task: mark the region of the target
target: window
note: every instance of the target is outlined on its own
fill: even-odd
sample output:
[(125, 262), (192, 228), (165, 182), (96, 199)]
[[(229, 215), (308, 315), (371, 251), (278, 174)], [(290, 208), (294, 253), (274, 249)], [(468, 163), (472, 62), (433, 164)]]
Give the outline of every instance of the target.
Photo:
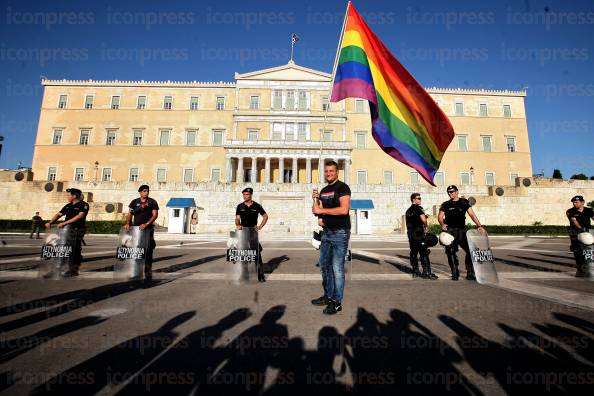
[(223, 131), (213, 131), (213, 146), (222, 146), (223, 144), (223, 138), (224, 134)]
[(491, 136), (483, 136), (481, 137), (483, 149), (484, 152), (491, 152), (492, 150), (492, 145)]
[(173, 109), (172, 108), (172, 96), (166, 96), (164, 97), (163, 108), (167, 110)]
[(146, 107), (146, 96), (138, 96), (137, 101), (137, 109), (145, 109)]
[(286, 96), (285, 110), (294, 110), (295, 108), (295, 92), (293, 91), (287, 91)]
[(298, 102), (298, 109), (302, 111), (307, 110), (308, 106), (307, 99), (307, 92), (305, 91), (299, 91)]
[(161, 130), (160, 133), (160, 137), (159, 141), (161, 146), (165, 146), (169, 145), (170, 131), (168, 130)]
[(223, 96), (217, 96), (216, 99), (216, 110), (224, 110), (225, 108), (225, 97)]
[(166, 182), (166, 176), (167, 170), (164, 168), (158, 168), (156, 173), (157, 175), (157, 182)]
[(120, 105), (120, 96), (112, 96), (111, 101), (111, 109), (119, 109)]
[(273, 123), (272, 130), (272, 135), (271, 139), (274, 140), (282, 140), (283, 126), (283, 124), (279, 123)]
[(393, 183), (393, 172), (391, 171), (384, 171), (384, 184), (387, 185), (392, 185)]
[(511, 118), (511, 105), (507, 104), (505, 105), (503, 105), (503, 117), (507, 118)]
[(60, 95), (59, 97), (58, 108), (62, 109), (66, 108), (67, 104), (67, 95)]
[(184, 169), (183, 170), (183, 182), (187, 183), (192, 182), (193, 182), (193, 176), (194, 170), (191, 168), (186, 168)]
[(464, 114), (464, 106), (463, 102), (456, 102), (455, 105), (455, 115), (458, 116), (463, 116)]
[(486, 185), (492, 186), (495, 185), (495, 174), (492, 172), (486, 172), (485, 175), (485, 179)]
[(360, 99), (356, 99), (355, 102), (355, 112), (358, 113), (364, 113), (365, 111), (365, 101)]
[(190, 110), (198, 110), (199, 106), (199, 97), (197, 96), (192, 96), (190, 99)]
[(460, 184), (466, 186), (466, 185), (470, 185), (470, 173), (466, 172), (461, 172), (460, 175)]
[(214, 182), (218, 182), (220, 181), (221, 171), (219, 168), (213, 168), (211, 171), (211, 181)]
[(367, 184), (367, 171), (365, 170), (358, 170), (357, 173), (357, 184)]
[(357, 148), (361, 149), (366, 148), (366, 133), (364, 132), (356, 132), (356, 148)]
[(487, 104), (482, 103), (480, 104), (479, 105), (479, 115), (482, 117), (487, 117), (488, 115), (488, 111)]
[(179, 218), (180, 216), (180, 209), (173, 209), (173, 217), (175, 218)]
[(332, 130), (324, 130), (322, 133), (322, 140), (326, 142), (328, 142), (332, 141)]
[(458, 150), (461, 151), (468, 151), (468, 136), (466, 135), (459, 135), (457, 136), (458, 144)]
[(56, 180), (57, 168), (55, 167), (49, 167), (48, 170), (47, 180), (50, 181), (54, 181)]
[(259, 107), (260, 97), (258, 96), (250, 96), (250, 109), (253, 110), (258, 110), (260, 106)]
[(192, 146), (196, 145), (196, 139), (197, 135), (195, 130), (188, 130), (186, 133), (186, 145), (188, 146)]
[(84, 177), (84, 168), (75, 168), (75, 172), (74, 179), (76, 181), (83, 181)]
[(133, 145), (138, 146), (142, 145), (143, 131), (141, 130), (134, 130), (133, 133)]
[(80, 133), (79, 144), (82, 145), (88, 145), (90, 132), (89, 130), (81, 130)]
[(328, 111), (330, 110), (330, 106), (329, 97), (327, 96), (322, 96), (321, 100), (322, 102), (322, 111)]
[(507, 151), (510, 152), (516, 152), (516, 141), (515, 137), (509, 136), (506, 138)]
[(419, 173), (415, 171), (414, 172), (410, 172), (410, 183), (411, 185), (415, 185), (419, 184)]
[(87, 95), (85, 98), (85, 109), (92, 109), (93, 107), (93, 102), (94, 98), (93, 95)]
[(298, 140), (302, 142), (307, 140), (307, 124), (305, 123), (298, 123)]
[(518, 173), (510, 173), (510, 183), (511, 185), (515, 185), (516, 181), (516, 178), (520, 177)]
[(434, 176), (434, 182), (436, 186), (441, 186), (445, 185), (445, 181), (444, 174), (443, 172), (436, 172), (436, 173)]
[(273, 94), (273, 109), (276, 110), (281, 110), (282, 108), (282, 91), (278, 90), (275, 90)]
[(295, 131), (295, 123), (286, 123), (285, 128), (285, 140), (296, 140)]
[(107, 182), (111, 181), (112, 177), (112, 169), (110, 168), (103, 168), (102, 173), (102, 181)]
[(249, 129), (248, 132), (248, 140), (251, 141), (257, 141), (258, 139), (258, 130), (256, 129)]
[(138, 168), (130, 168), (129, 175), (129, 180), (130, 182), (134, 182), (138, 181), (139, 173), (139, 172)]
[(113, 145), (115, 144), (116, 136), (116, 131), (114, 130), (108, 130), (106, 136), (106, 145)]
[(63, 131), (60, 129), (56, 129), (55, 131), (54, 129), (53, 135), (52, 144), (56, 145), (61, 144), (62, 139), (62, 135)]

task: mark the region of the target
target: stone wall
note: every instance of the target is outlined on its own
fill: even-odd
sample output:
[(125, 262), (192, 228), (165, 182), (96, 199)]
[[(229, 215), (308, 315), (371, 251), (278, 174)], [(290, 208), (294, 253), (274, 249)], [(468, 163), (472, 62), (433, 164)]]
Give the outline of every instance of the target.
[[(538, 222), (553, 225), (563, 225), (567, 223), (564, 213), (571, 205), (570, 198), (578, 194), (583, 195), (587, 201), (594, 199), (594, 181), (564, 181), (540, 178), (517, 178), (515, 187), (503, 186), (503, 196), (497, 196), (496, 187), (468, 186), (461, 188), (461, 195), (476, 199), (475, 211), (484, 225), (528, 225)], [(26, 174), (22, 181), (15, 181), (15, 171), (0, 171), (0, 210), (4, 219), (22, 219), (31, 218), (35, 211), (39, 211), (44, 219), (49, 218), (65, 204), (65, 188), (76, 187), (82, 190), (91, 207), (88, 220), (124, 220), (127, 204), (137, 196), (138, 183), (107, 182), (97, 184), (90, 182), (52, 182), (53, 190), (47, 193), (45, 189), (46, 182), (34, 181)], [(248, 184), (198, 183), (162, 183), (151, 186), (151, 196), (158, 201), (162, 209), (157, 224), (167, 227), (167, 212), (164, 207), (170, 198), (194, 198), (199, 208), (199, 233), (214, 233), (225, 232), (233, 227), (235, 207), (242, 200), (241, 191)], [(423, 200), (423, 205), (434, 223), (440, 203), (448, 198), (444, 187), (397, 185), (351, 185), (353, 199), (372, 199), (375, 207), (371, 212), (374, 234), (398, 233), (405, 231), (402, 222), (404, 212), (410, 204), (409, 197), (412, 192), (421, 192)], [(255, 191), (254, 199), (262, 204), (269, 214), (268, 232), (306, 235), (316, 226), (316, 219), (311, 214), (311, 190), (318, 185), (308, 184), (251, 184)], [(115, 211), (109, 214), (106, 210), (107, 204), (113, 204)]]

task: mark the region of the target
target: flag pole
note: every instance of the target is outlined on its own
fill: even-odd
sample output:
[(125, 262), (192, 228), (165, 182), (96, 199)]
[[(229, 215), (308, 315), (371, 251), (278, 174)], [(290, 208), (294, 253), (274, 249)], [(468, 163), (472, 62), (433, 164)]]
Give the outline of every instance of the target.
[[(324, 115), (324, 119), (322, 129), (320, 135), (320, 146), (318, 166), (318, 172), (321, 168), (323, 173), (322, 159), (323, 145), (323, 136), (325, 131), (325, 127), (327, 122), (327, 113), (330, 106), (330, 101), (332, 94), (334, 83), (337, 65), (338, 61), (345, 30), (347, 20), (348, 16), (348, 12), (352, 1), (348, 1), (339, 38), (339, 41), (336, 53), (332, 71), (332, 78), (328, 98), (328, 105), (325, 110)], [(323, 174), (319, 174), (319, 182), (321, 186), (322, 180)]]

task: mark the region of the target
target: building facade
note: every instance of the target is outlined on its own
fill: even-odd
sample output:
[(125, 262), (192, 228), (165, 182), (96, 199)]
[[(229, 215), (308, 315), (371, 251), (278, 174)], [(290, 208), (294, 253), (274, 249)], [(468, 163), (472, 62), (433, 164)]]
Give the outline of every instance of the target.
[[(320, 168), (325, 159), (335, 159), (339, 164), (342, 178), (352, 185), (428, 185), (417, 173), (383, 153), (372, 138), (368, 103), (362, 100), (348, 99), (338, 103), (328, 103), (331, 75), (289, 63), (283, 66), (242, 74), (235, 73), (235, 82), (109, 81), (43, 80), (44, 92), (32, 165), (34, 180), (105, 183), (121, 182), (172, 183), (319, 183)], [(523, 91), (503, 91), (429, 88), (428, 91), (452, 122), (457, 135), (447, 151), (435, 180), (437, 185), (457, 184), (463, 186), (515, 186), (517, 177), (532, 176), (532, 170)]]

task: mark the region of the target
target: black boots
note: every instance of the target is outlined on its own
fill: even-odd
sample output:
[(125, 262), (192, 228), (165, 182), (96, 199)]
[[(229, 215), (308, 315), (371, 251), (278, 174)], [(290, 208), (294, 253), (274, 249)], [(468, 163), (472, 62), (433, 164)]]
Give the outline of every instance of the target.
[(448, 263), (450, 267), (452, 275), (451, 279), (457, 281), (459, 278), (459, 272), (458, 268), (459, 264), (458, 259), (456, 253), (450, 252), (446, 252)]
[(418, 260), (416, 254), (413, 256), (411, 253), (410, 257), (410, 261), (412, 269), (412, 277), (415, 278), (419, 277), (421, 276), (421, 272), (419, 270), (419, 265)]
[(437, 275), (433, 274), (431, 271), (431, 266), (428, 254), (424, 256), (421, 256), (421, 262), (423, 269), (422, 278), (432, 280), (436, 280), (438, 279)]

